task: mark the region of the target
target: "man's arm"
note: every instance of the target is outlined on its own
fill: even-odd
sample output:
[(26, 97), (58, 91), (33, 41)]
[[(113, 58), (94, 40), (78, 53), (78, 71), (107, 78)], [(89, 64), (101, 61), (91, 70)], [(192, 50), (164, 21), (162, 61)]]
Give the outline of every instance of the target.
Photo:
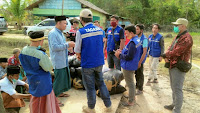
[(124, 30), (122, 28), (119, 33), (120, 41), (120, 48), (122, 51), (123, 47), (124, 49), (125, 43)]
[(76, 54), (78, 59), (81, 60), (81, 52), (82, 40), (81, 35), (79, 31), (77, 31), (76, 35), (76, 39), (74, 51)]
[(49, 44), (50, 49), (53, 51), (61, 51), (67, 49), (69, 47), (68, 43), (66, 43), (62, 44), (58, 43), (58, 41), (55, 34), (54, 33), (50, 33), (52, 34), (49, 34), (48, 38)]
[(14, 99), (18, 99), (29, 98), (31, 97), (31, 94), (26, 94), (16, 93), (12, 95), (11, 95)]
[[(164, 52), (164, 37), (161, 37), (160, 42), (161, 52), (161, 56)], [(161, 62), (162, 61), (162, 57), (159, 57), (159, 61)]]

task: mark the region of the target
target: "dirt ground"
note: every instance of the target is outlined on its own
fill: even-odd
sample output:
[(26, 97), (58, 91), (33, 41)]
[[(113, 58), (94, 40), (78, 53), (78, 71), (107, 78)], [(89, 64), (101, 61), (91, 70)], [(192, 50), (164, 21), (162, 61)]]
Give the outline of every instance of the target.
[[(149, 71), (148, 69), (148, 65), (145, 65), (145, 72), (144, 70), (145, 77), (144, 88), (144, 92), (142, 95), (136, 96), (136, 105), (132, 107), (125, 107), (121, 104), (123, 101), (127, 101), (128, 100), (124, 97), (121, 98), (121, 101), (116, 112), (117, 113), (172, 113), (172, 111), (167, 110), (162, 106), (166, 105), (171, 104), (172, 100), (172, 90), (171, 92), (169, 77), (167, 76), (159, 75), (158, 73), (158, 79), (159, 83), (155, 84), (156, 83), (151, 83), (151, 86), (147, 86), (145, 85), (147, 81), (148, 77), (147, 76)], [(200, 103), (200, 95), (195, 94), (191, 92), (185, 91), (183, 89), (184, 97), (182, 109), (182, 113), (200, 113), (200, 107), (199, 109)]]

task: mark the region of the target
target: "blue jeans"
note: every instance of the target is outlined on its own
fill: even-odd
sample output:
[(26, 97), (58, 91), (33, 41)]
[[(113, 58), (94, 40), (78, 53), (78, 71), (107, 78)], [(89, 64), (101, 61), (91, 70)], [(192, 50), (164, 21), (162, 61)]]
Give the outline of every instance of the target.
[(96, 83), (99, 89), (101, 97), (106, 107), (110, 107), (111, 105), (110, 95), (104, 82), (103, 78), (102, 67), (104, 66), (98, 66), (100, 67), (90, 68), (82, 68), (82, 75), (83, 83), (85, 87), (87, 92), (88, 106), (91, 110), (92, 109), (95, 107), (96, 101), (96, 96), (95, 83)]
[(107, 52), (107, 60), (109, 68), (114, 68), (114, 64), (116, 68), (117, 69), (121, 71), (120, 59), (119, 59), (112, 53)]

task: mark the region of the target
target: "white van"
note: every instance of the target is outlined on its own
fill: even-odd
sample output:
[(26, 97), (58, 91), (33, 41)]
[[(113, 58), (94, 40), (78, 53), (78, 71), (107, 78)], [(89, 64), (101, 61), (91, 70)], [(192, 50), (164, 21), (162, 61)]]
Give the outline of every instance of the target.
[[(50, 30), (54, 28), (56, 23), (55, 20), (56, 19), (52, 19), (48, 18), (49, 19), (46, 19), (42, 21), (34, 26), (31, 26), (27, 27), (26, 33), (28, 36), (31, 32), (38, 31), (43, 31), (45, 36), (48, 36), (48, 34), (50, 31)], [(66, 19), (67, 23), (66, 29), (63, 31), (65, 33), (70, 31), (68, 30), (70, 30), (72, 25), (71, 24), (69, 20), (70, 19)]]
[(0, 35), (4, 35), (2, 34), (4, 33), (8, 30), (8, 26), (6, 20), (5, 21), (4, 17), (0, 17)]

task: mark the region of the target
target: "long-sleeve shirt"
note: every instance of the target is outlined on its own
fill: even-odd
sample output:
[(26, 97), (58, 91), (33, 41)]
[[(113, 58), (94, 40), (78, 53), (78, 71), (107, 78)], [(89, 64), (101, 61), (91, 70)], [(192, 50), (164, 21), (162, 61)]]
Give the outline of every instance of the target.
[(67, 48), (69, 47), (67, 42), (66, 41), (66, 40), (61, 30), (60, 30), (55, 27), (55, 28), (51, 30), (48, 36), (48, 40), (49, 46), (50, 55), (54, 70), (55, 69), (61, 69), (67, 67), (68, 67), (68, 52)]
[(173, 41), (171, 46), (169, 47), (167, 51), (163, 56), (165, 58), (169, 59), (170, 61), (170, 68), (176, 67), (175, 66), (176, 64), (179, 59), (187, 62), (189, 61), (191, 55), (191, 51), (193, 43), (193, 41), (191, 35), (186, 31), (176, 36)]
[(124, 59), (124, 60), (128, 61), (133, 59), (137, 49), (135, 47), (135, 43), (134, 42), (130, 42), (128, 49), (128, 53), (126, 54), (120, 54), (120, 59)]

